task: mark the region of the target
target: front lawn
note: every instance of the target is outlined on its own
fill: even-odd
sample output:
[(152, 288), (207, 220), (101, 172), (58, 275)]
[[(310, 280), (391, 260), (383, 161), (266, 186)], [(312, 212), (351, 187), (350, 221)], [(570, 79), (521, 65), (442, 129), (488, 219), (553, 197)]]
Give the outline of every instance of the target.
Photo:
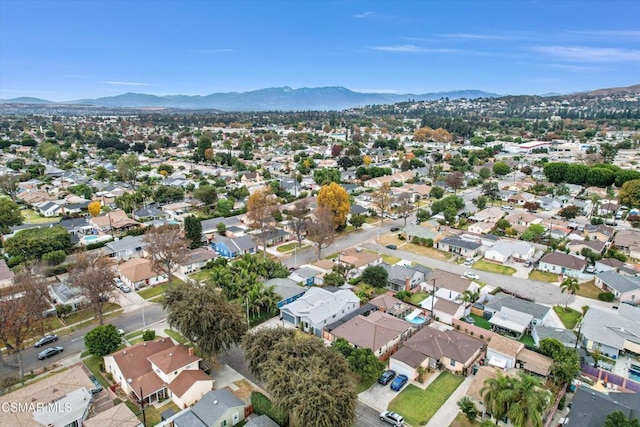
[(296, 241), (288, 243), (284, 244), (283, 244), (276, 247), (276, 250), (281, 253), (284, 253), (289, 252), (294, 250), (294, 248), (298, 247), (298, 252), (299, 251), (301, 251), (305, 249), (310, 246), (305, 244), (300, 247), (297, 246), (300, 244)]
[(506, 266), (489, 262), (482, 260), (480, 260), (473, 264), (473, 268), (484, 271), (506, 275), (513, 275), (516, 271), (516, 269), (511, 267)]
[(195, 273), (190, 274), (187, 276), (197, 282), (200, 282), (207, 279), (209, 277), (211, 270), (207, 269), (203, 269)]
[(170, 329), (165, 329), (163, 332), (170, 337), (175, 341), (180, 344), (185, 344), (190, 341), (178, 332), (174, 331)]
[(410, 303), (417, 306), (418, 305), (428, 297), (428, 293), (424, 292), (419, 292), (412, 294), (412, 295), (410, 299)]
[(558, 277), (558, 275), (553, 273), (536, 270), (532, 270), (529, 274), (528, 278), (531, 280), (535, 280), (544, 282), (553, 283), (559, 282)]
[(580, 286), (576, 294), (584, 297), (598, 300), (598, 295), (604, 291), (599, 288), (594, 284), (594, 280), (589, 281), (578, 285)]
[(377, 382), (377, 378), (375, 378), (368, 381), (364, 381), (360, 380), (356, 382), (356, 393), (358, 394), (369, 389), (373, 384)]
[(470, 421), (461, 411), (456, 417), (450, 426), (451, 427), (476, 427), (481, 425), (478, 421)]
[(565, 310), (564, 306), (554, 306), (553, 309), (567, 329), (572, 330), (576, 325), (579, 321), (582, 315), (583, 314), (569, 307)]
[[(64, 322), (68, 325), (71, 325), (76, 323), (94, 319), (95, 313), (94, 308), (87, 308), (72, 313), (68, 315), (64, 318)], [(121, 308), (118, 304), (112, 303), (106, 303), (103, 307), (103, 315), (107, 313)]]
[(401, 414), (410, 425), (415, 426), (426, 425), (431, 418), (440, 408), (463, 381), (463, 377), (454, 375), (447, 372), (442, 372), (425, 390), (410, 384), (395, 398), (390, 403), (388, 409)]
[[(149, 300), (160, 295), (164, 294), (168, 287), (168, 283), (163, 283), (165, 284), (158, 285), (151, 287), (138, 291), (139, 295), (146, 300)], [(174, 277), (173, 281), (173, 285), (177, 284), (176, 283), (176, 279)]]
[(480, 316), (474, 314), (470, 314), (470, 315), (475, 321), (475, 326), (477, 326), (484, 329), (489, 330), (491, 329), (491, 326), (488, 320)]
[(399, 262), (401, 259), (397, 257), (389, 255), (382, 254), (382, 261), (390, 265), (393, 265)]
[(91, 356), (82, 360), (85, 365), (98, 380), (102, 385), (105, 388), (109, 387), (109, 383), (103, 375), (100, 370), (100, 366), (103, 362), (103, 357)]

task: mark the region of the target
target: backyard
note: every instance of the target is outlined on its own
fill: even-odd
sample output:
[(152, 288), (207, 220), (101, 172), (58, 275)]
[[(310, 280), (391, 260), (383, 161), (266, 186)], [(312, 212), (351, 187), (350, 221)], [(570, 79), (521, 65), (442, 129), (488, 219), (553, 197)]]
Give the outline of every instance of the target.
[(583, 314), (569, 307), (565, 310), (564, 306), (554, 306), (553, 309), (567, 329), (572, 330), (576, 325), (579, 321), (582, 315)]
[(474, 314), (470, 314), (470, 315), (475, 321), (475, 325), (481, 328), (488, 330), (492, 329), (491, 328), (489, 321), (480, 316)]
[(412, 294), (412, 295), (410, 299), (410, 303), (414, 305), (418, 305), (428, 297), (428, 293), (424, 292), (419, 292)]
[(415, 426), (426, 425), (432, 417), (463, 381), (463, 377), (454, 375), (447, 372), (443, 372), (424, 390), (410, 383), (395, 399), (390, 402), (388, 409), (403, 415), (408, 424)]
[(553, 273), (536, 270), (534, 270), (530, 272), (528, 277), (530, 280), (534, 280), (543, 282), (554, 283), (559, 282), (558, 277), (558, 275)]
[(483, 260), (480, 260), (473, 264), (473, 268), (483, 271), (501, 274), (506, 275), (512, 275), (517, 271), (514, 268), (498, 264), (488, 262)]

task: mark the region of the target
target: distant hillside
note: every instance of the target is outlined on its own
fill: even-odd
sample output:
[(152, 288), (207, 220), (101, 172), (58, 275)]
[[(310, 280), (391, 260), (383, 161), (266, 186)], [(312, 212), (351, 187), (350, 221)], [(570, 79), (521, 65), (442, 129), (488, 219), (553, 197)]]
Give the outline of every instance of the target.
[[(456, 99), (463, 98), (472, 99), (486, 97), (496, 97), (500, 95), (478, 90), (466, 90), (421, 94), (360, 93), (341, 87), (302, 88), (294, 89), (287, 87), (280, 87), (244, 92), (214, 93), (206, 96), (194, 96), (182, 95), (160, 96), (136, 93), (127, 93), (116, 96), (93, 99), (83, 99), (64, 102), (64, 104), (78, 104), (104, 107), (153, 108), (197, 109), (213, 109), (227, 111), (255, 111), (278, 110), (282, 111), (325, 110), (341, 110), (359, 106), (379, 104), (392, 104), (409, 100), (425, 101), (443, 98)], [(6, 103), (30, 103), (25, 101), (17, 101), (26, 97), (2, 101)], [(47, 103), (41, 99), (39, 103)]]
[(19, 98), (7, 99), (0, 99), (0, 104), (55, 104), (55, 102), (50, 101), (42, 99), (31, 97), (17, 97)]
[(636, 94), (640, 94), (640, 84), (631, 86), (615, 88), (601, 89), (596, 90), (585, 93), (586, 95), (597, 96), (622, 95), (627, 94), (633, 95)]

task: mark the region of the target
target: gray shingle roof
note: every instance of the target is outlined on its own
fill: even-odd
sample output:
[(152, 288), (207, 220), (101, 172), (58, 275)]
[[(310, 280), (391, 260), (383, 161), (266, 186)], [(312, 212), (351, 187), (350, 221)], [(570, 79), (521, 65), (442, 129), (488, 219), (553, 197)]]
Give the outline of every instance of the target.
[(180, 415), (173, 422), (180, 427), (198, 427), (211, 426), (215, 425), (228, 409), (238, 407), (243, 408), (246, 404), (227, 389), (218, 389), (207, 393), (192, 407), (190, 411)]
[(478, 249), (482, 245), (481, 243), (464, 240), (454, 236), (441, 239), (439, 243), (443, 243), (452, 246), (472, 250)]
[(597, 274), (596, 277), (603, 281), (607, 286), (621, 293), (624, 293), (636, 290), (640, 288), (640, 278), (623, 276), (612, 270), (607, 271), (603, 272)]
[(586, 387), (579, 387), (576, 391), (572, 404), (567, 427), (600, 427), (604, 425), (608, 415), (613, 412), (620, 411), (627, 417), (638, 417), (640, 414), (640, 395), (633, 393), (614, 393), (610, 395), (603, 394)]
[(536, 303), (524, 300), (516, 297), (501, 293), (498, 293), (494, 299), (485, 305), (485, 307), (494, 310), (501, 311), (502, 307), (528, 314), (538, 319), (541, 319), (545, 317), (550, 309), (549, 308)]

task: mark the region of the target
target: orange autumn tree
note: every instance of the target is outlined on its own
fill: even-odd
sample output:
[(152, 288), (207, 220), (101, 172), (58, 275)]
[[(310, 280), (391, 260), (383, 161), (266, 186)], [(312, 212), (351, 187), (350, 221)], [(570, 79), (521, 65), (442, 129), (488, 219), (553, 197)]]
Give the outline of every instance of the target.
[(318, 193), (317, 202), (318, 207), (325, 207), (333, 213), (334, 217), (334, 224), (336, 228), (343, 227), (346, 223), (347, 216), (350, 211), (350, 204), (348, 195), (345, 188), (334, 182), (322, 187)]

